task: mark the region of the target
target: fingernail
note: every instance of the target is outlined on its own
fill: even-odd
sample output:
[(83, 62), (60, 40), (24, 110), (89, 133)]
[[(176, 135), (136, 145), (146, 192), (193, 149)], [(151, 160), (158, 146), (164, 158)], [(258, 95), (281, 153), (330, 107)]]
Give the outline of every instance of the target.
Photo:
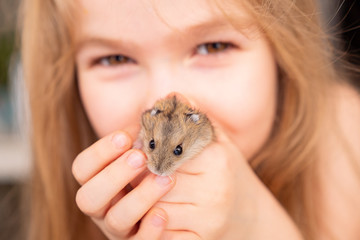
[(127, 164), (136, 169), (137, 168), (139, 168), (143, 166), (145, 162), (144, 157), (143, 155), (137, 152), (132, 152), (134, 153), (131, 153), (129, 157), (127, 159)]
[(169, 176), (156, 176), (155, 182), (156, 181), (159, 185), (164, 186), (165, 186), (169, 185), (169, 184), (174, 182), (174, 180)]
[(128, 142), (128, 137), (121, 133), (117, 133), (119, 134), (114, 135), (112, 139), (113, 144), (118, 148), (122, 148), (126, 146)]
[(152, 217), (151, 221), (153, 225), (157, 227), (161, 227), (164, 226), (167, 221), (165, 217), (157, 213), (155, 213)]

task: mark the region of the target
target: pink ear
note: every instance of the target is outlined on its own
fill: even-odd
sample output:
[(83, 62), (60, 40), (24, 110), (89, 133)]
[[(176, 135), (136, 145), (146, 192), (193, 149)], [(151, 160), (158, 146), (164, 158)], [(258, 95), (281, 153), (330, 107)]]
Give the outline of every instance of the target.
[(150, 115), (153, 116), (154, 116), (159, 113), (159, 110), (155, 108), (153, 110), (152, 108)]
[(196, 123), (198, 122), (200, 118), (199, 114), (191, 114), (190, 117), (191, 120)]

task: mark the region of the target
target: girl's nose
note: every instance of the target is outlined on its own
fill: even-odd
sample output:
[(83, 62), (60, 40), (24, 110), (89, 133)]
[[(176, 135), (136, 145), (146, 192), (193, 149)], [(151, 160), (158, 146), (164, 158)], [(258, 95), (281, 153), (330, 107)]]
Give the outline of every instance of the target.
[(185, 90), (181, 83), (182, 76), (182, 72), (177, 70), (175, 67), (168, 64), (163, 64), (161, 67), (155, 68), (148, 72), (148, 78), (146, 102), (147, 108), (151, 108), (156, 101), (160, 99), (165, 98), (172, 95), (179, 95), (180, 97), (186, 94)]

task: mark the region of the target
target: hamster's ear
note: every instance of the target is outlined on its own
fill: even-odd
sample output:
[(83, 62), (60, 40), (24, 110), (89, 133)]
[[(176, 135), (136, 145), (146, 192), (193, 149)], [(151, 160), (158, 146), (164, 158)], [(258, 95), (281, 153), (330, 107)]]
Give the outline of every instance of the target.
[(144, 112), (141, 118), (141, 123), (142, 127), (148, 130), (151, 129), (153, 129), (154, 125), (154, 122), (152, 118), (151, 111), (148, 111)]
[(198, 123), (200, 119), (200, 115), (196, 113), (190, 113), (185, 115), (187, 116), (187, 117), (195, 123)]

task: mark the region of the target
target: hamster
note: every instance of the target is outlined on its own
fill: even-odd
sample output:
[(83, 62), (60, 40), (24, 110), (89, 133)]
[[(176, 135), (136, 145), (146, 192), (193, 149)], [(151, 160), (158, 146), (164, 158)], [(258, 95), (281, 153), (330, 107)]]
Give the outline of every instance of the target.
[(154, 173), (161, 176), (167, 176), (172, 174), (182, 163), (198, 154), (210, 143), (214, 140), (214, 132), (213, 127), (206, 115), (193, 109), (173, 96), (173, 97), (158, 100), (153, 107), (142, 114), (141, 121), (140, 141), (142, 142), (142, 148), (148, 159), (147, 164), (149, 170)]

